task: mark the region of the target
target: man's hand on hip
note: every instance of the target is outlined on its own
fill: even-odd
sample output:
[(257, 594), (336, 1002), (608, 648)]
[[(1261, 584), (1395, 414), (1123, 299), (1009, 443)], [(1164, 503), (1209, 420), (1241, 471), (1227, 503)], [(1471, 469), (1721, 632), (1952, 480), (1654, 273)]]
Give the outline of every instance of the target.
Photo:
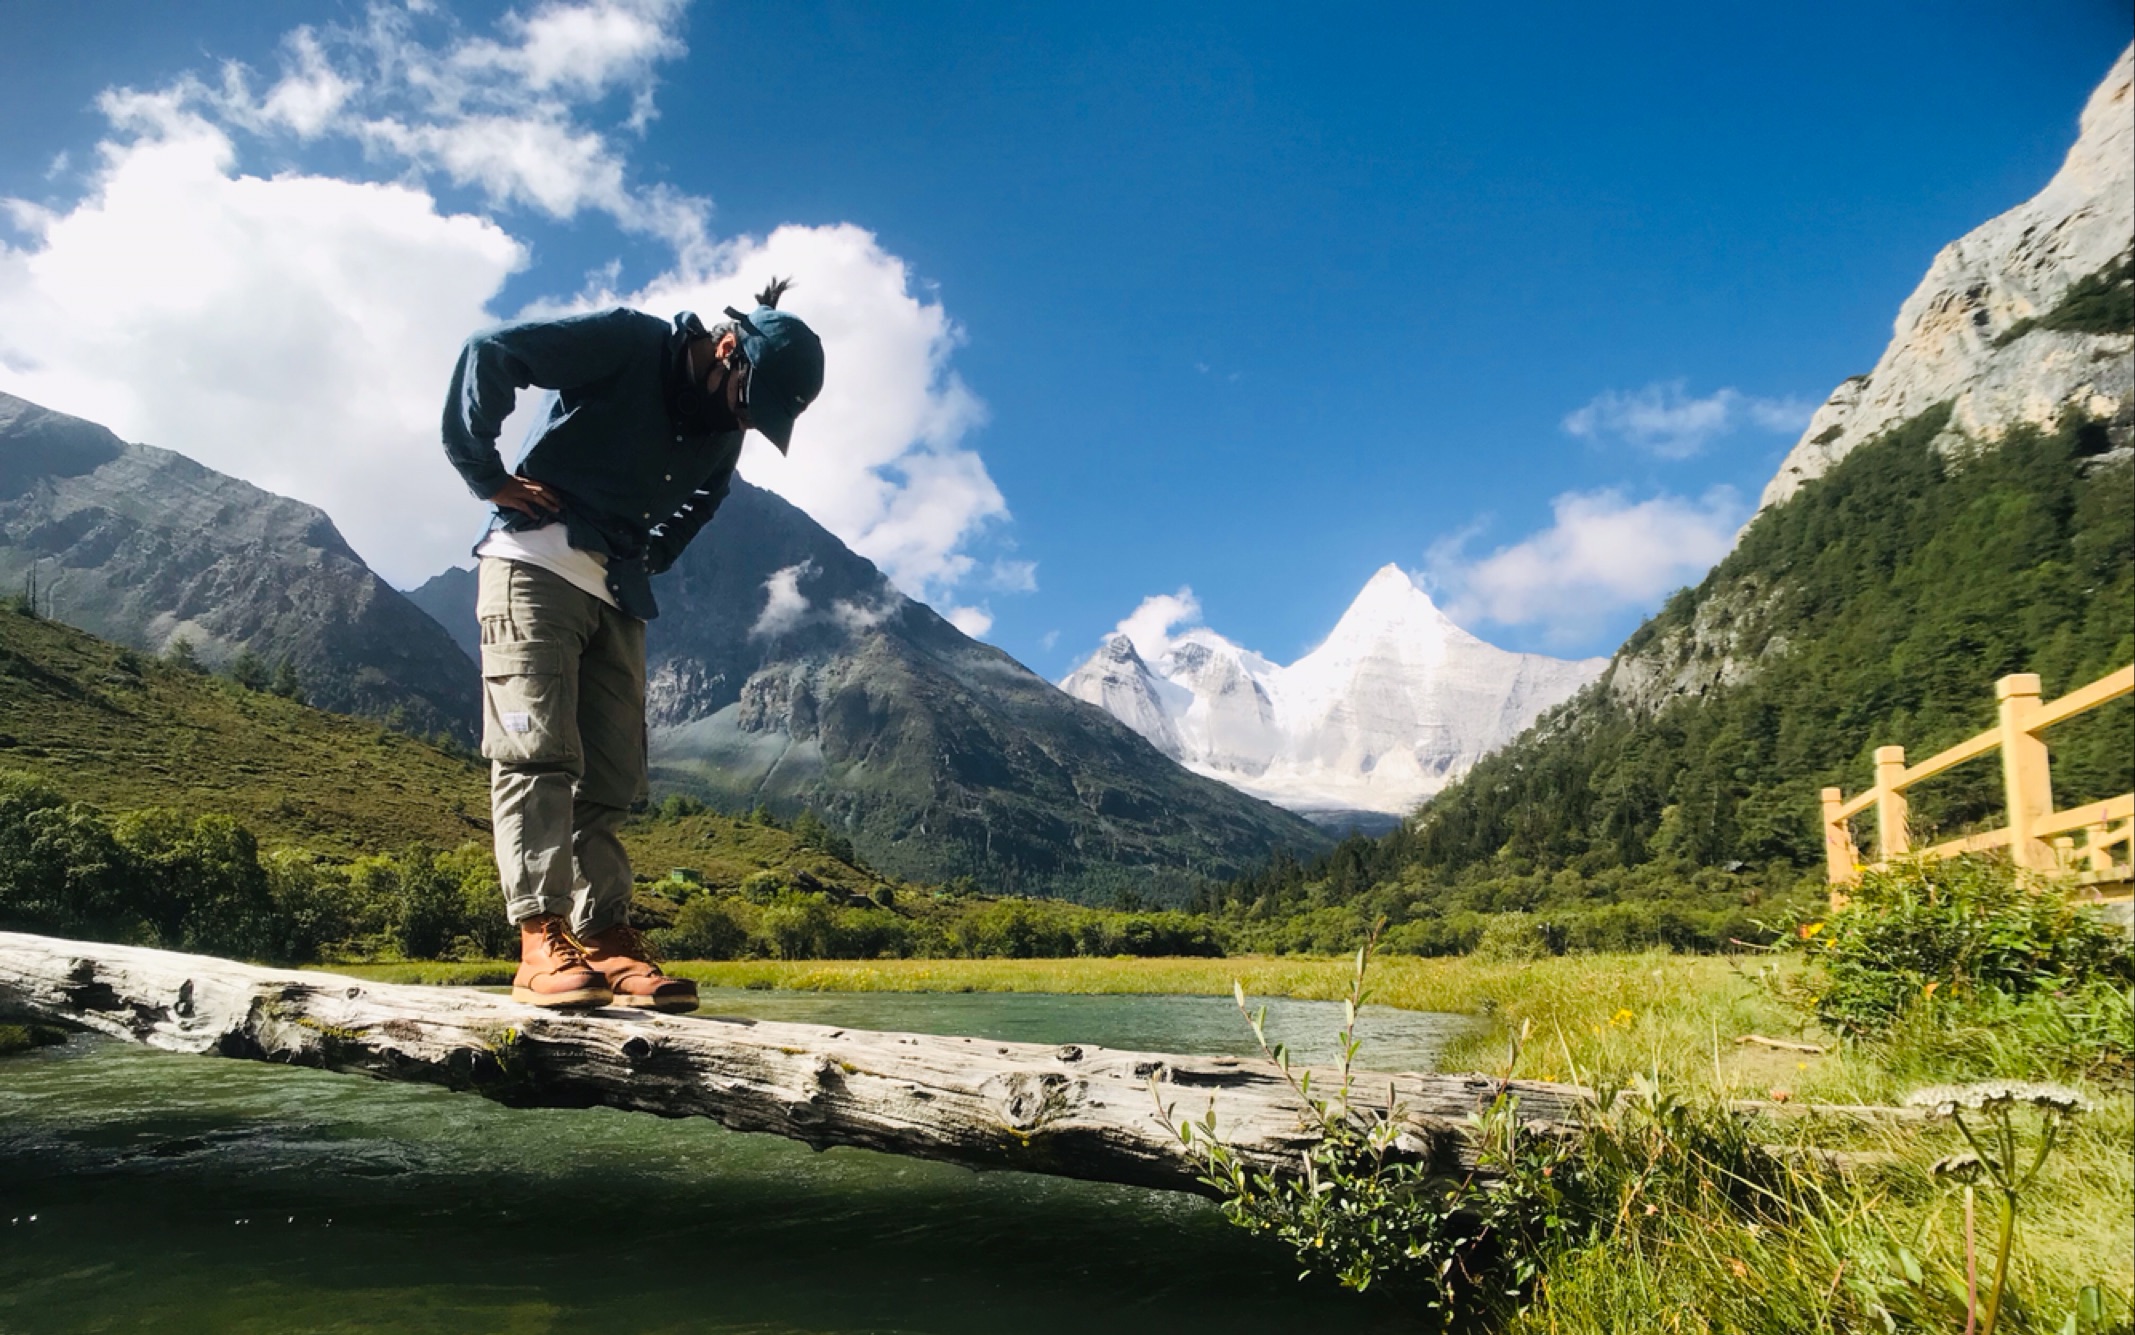
[(531, 479), (514, 475), (488, 500), (497, 506), (514, 510), (536, 519), (550, 519), (561, 513), (561, 496), (557, 491)]

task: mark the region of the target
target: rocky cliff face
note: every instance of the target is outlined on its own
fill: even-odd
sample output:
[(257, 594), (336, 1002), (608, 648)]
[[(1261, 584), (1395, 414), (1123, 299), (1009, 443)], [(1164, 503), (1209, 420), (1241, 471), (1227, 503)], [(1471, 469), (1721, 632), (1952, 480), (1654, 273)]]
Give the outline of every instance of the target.
[[(1325, 837), (1298, 817), (1184, 769), (1107, 713), (1069, 697), (1000, 651), (970, 639), (925, 606), (905, 598), (868, 562), (788, 503), (739, 479), (718, 515), (655, 588), (663, 613), (648, 629), (648, 714), (656, 784), (736, 807), (762, 802), (787, 813), (806, 805), (848, 835), (871, 863), (925, 881), (970, 875), (986, 888), (1106, 900), (1122, 889), (1156, 901), (1183, 898), (1194, 875), (1236, 875), (1280, 848), (1303, 854), (1325, 845)], [(472, 579), (452, 596), (458, 632), (472, 628)]]
[[(2130, 252), (2135, 245), (2135, 48), (2123, 52), (2082, 113), (2079, 135), (2062, 167), (2038, 195), (1943, 248), (1898, 315), (1893, 339), (1871, 372), (1843, 381), (1818, 412), (1763, 494), (1760, 516), (1783, 504), (1862, 445), (1910, 423), (1941, 420), (1934, 448), (1953, 460), (1992, 446), (2015, 427), (2049, 428), (2079, 414), (2102, 425), (2106, 443), (2126, 447), (2135, 421), (2135, 329), (2131, 329)], [(1601, 687), (1613, 702), (1648, 717), (1675, 700), (1745, 683), (1790, 644), (1767, 630), (1790, 593), (1788, 580), (1757, 577), (1707, 583), (1684, 597), (1683, 616), (1657, 618), (1617, 654)]]
[(1115, 636), (1061, 683), (1066, 692), (1103, 708), (1188, 767), (1299, 812), (1404, 814), (1598, 676), (1606, 660), (1569, 661), (1499, 650), (1451, 623), (1400, 568), (1390, 565), (1373, 575), (1324, 643), (1289, 666), (1278, 665), (1204, 628), (1187, 631), (1154, 662), (1146, 662), (1126, 636)]
[(417, 731), (445, 730), (472, 739), (479, 715), (477, 678), (468, 659), (439, 626), (368, 570), (323, 512), (211, 470), (168, 451), (123, 442), (100, 426), (0, 393), (0, 587), (19, 593), (34, 579), (46, 614), (110, 640), (159, 654), (182, 635), (210, 667), (250, 650), (271, 664), (285, 657), (296, 667), (310, 702), (336, 711), (396, 717)]
[(2080, 283), (2108, 287), (2127, 264), (2135, 228), (2135, 52), (2123, 52), (2082, 113), (2079, 136), (2059, 171), (2039, 194), (1944, 247), (1898, 314), (1893, 340), (1870, 372), (1843, 382), (1822, 406), (1763, 494), (1764, 509), (1782, 502), (1861, 443), (1946, 401), (1952, 405), (1944, 449), (1962, 449), (1992, 442), (2016, 424), (2049, 427), (2072, 409), (2113, 424), (2124, 443), (2135, 409), (2135, 337), (2080, 316), (2056, 322), (2052, 317)]

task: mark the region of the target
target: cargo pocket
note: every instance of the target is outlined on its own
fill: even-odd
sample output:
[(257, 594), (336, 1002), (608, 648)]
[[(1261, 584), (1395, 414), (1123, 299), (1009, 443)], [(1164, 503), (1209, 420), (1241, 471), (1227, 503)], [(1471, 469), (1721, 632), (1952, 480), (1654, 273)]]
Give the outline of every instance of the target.
[(488, 760), (509, 763), (565, 763), (578, 759), (573, 710), (562, 650), (557, 645), (530, 641), (509, 641), (480, 645), (481, 668), (484, 682), (484, 719), (482, 754)]

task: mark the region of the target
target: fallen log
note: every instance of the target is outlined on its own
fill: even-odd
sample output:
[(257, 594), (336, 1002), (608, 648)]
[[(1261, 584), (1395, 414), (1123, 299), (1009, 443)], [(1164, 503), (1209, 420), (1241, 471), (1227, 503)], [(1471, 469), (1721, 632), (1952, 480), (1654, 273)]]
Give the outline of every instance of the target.
[[(0, 932), (0, 1018), (64, 1022), (171, 1052), (266, 1061), (447, 1087), (522, 1108), (603, 1106), (669, 1117), (706, 1116), (734, 1130), (784, 1135), (820, 1149), (844, 1145), (988, 1169), (1008, 1169), (1204, 1194), (1199, 1156), (1184, 1149), (1157, 1109), (1161, 1099), (1177, 1121), (1214, 1111), (1216, 1134), (1255, 1168), (1289, 1173), (1317, 1137), (1298, 1098), (1273, 1064), (1258, 1058), (1147, 1053), (1073, 1044), (1055, 1046), (708, 1016), (660, 1016), (618, 1009), (573, 1014), (545, 1011), (477, 990), (384, 984), (328, 973), (265, 968), (181, 953)], [(1509, 1091), (1525, 1124), (1559, 1135), (1590, 1105), (1590, 1092), (1576, 1086), (1469, 1075), (1357, 1074), (1352, 1103), (1360, 1110), (1400, 1109), (1400, 1151), (1451, 1173), (1475, 1166), (1468, 1119)], [(1335, 1074), (1319, 1070), (1312, 1087), (1332, 1091)]]
[(1785, 1051), (1816, 1055), (1820, 1055), (1826, 1050), (1820, 1045), (1772, 1038), (1760, 1035), (1751, 1034), (1737, 1037), (1734, 1042), (1739, 1045), (1755, 1045)]

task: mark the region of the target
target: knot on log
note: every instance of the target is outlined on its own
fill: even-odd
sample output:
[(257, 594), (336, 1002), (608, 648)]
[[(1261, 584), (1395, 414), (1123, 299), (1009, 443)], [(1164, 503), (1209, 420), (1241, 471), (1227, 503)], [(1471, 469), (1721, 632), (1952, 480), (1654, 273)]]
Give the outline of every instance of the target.
[(194, 1012), (194, 983), (190, 978), (181, 983), (172, 1009), (174, 1014), (181, 1019), (190, 1018)]
[(68, 971), (63, 992), (68, 1006), (81, 1011), (109, 1012), (121, 1009), (124, 1003), (117, 991), (107, 982), (99, 978), (96, 963), (88, 959), (78, 959)]
[(1081, 1060), (1084, 1052), (1080, 1046), (1073, 1044), (1065, 1044), (1057, 1049), (1055, 1055), (1059, 1061), (1071, 1063)]
[(653, 1044), (641, 1035), (629, 1037), (621, 1046), (621, 1051), (625, 1058), (634, 1063), (641, 1062), (652, 1055), (654, 1048)]
[(983, 1089), (1000, 1110), (1003, 1122), (1010, 1131), (1022, 1138), (1037, 1131), (1066, 1112), (1070, 1101), (1070, 1080), (1058, 1073), (1025, 1071), (996, 1077), (987, 1081)]

